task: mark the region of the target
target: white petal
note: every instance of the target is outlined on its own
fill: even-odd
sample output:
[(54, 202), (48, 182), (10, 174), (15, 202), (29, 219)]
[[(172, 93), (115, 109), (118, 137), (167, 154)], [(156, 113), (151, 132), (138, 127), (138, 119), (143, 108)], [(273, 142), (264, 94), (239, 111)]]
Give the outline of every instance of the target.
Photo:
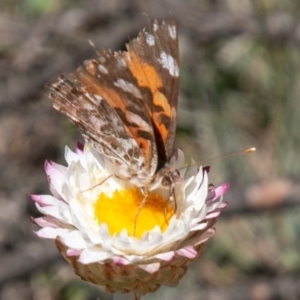
[(167, 261), (171, 261), (173, 259), (174, 255), (175, 255), (173, 251), (169, 251), (169, 252), (162, 253), (155, 255), (155, 257), (161, 260)]
[(45, 206), (43, 205), (47, 206), (60, 205), (60, 203), (61, 201), (54, 197), (50, 195), (31, 195), (32, 200), (39, 204)]
[(198, 241), (195, 245), (197, 245), (201, 244), (205, 242), (213, 235), (214, 235), (215, 231), (215, 229), (212, 228), (208, 229), (205, 233), (204, 232), (201, 236)]
[(192, 259), (196, 257), (198, 253), (197, 252), (192, 246), (188, 246), (184, 248), (182, 248), (176, 251), (176, 253), (182, 256)]
[(147, 265), (140, 264), (139, 267), (144, 270), (151, 274), (152, 274), (159, 270), (160, 264), (158, 263), (153, 263), (151, 264), (145, 264)]
[(49, 216), (45, 216), (45, 217), (36, 218), (32, 219), (34, 223), (40, 226), (41, 227), (47, 227), (58, 228), (62, 226), (59, 226), (57, 219), (53, 218)]
[(76, 153), (75, 153), (66, 146), (65, 149), (65, 154), (64, 154), (66, 162), (67, 162), (69, 166), (70, 165), (73, 163), (71, 162), (75, 162), (79, 160), (79, 155)]
[(84, 264), (87, 264), (105, 260), (109, 258), (108, 254), (106, 251), (102, 251), (100, 248), (96, 248), (96, 247), (94, 248), (87, 248), (82, 251), (78, 261)]
[(73, 231), (63, 237), (61, 240), (65, 245), (73, 249), (84, 249), (87, 245), (86, 241), (85, 240), (82, 235), (82, 233), (76, 230), (77, 231)]
[(207, 222), (202, 222), (204, 223), (199, 223), (194, 226), (191, 227), (191, 231), (199, 231), (205, 229), (206, 225), (207, 227)]
[(34, 233), (38, 236), (42, 238), (47, 238), (54, 239), (59, 236), (61, 237), (65, 235), (69, 232), (69, 230), (61, 228), (57, 228), (45, 227)]
[(47, 215), (51, 216), (63, 222), (67, 223), (72, 224), (70, 213), (67, 207), (64, 203), (61, 203), (60, 206), (49, 206), (43, 207), (36, 203), (36, 206), (39, 211), (44, 214)]

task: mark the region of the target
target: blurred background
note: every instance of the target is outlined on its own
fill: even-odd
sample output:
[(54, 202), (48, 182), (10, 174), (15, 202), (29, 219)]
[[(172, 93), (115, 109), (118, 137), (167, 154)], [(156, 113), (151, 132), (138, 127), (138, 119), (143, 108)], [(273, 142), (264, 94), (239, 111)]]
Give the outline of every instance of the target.
[[(43, 166), (46, 158), (64, 164), (63, 154), (65, 145), (73, 148), (80, 135), (66, 117), (56, 112), (50, 105), (45, 85), (51, 83), (58, 75), (74, 71), (84, 60), (95, 57), (94, 49), (89, 45), (89, 39), (99, 48), (124, 49), (124, 44), (148, 24), (147, 17), (161, 20), (173, 16), (178, 21), (181, 65), (181, 76), (177, 138), (177, 145), (203, 165), (211, 164), (210, 181), (216, 185), (229, 181), (231, 188), (224, 198), (230, 204), (216, 223), (217, 233), (207, 244), (205, 252), (190, 268), (177, 288), (163, 287), (154, 294), (143, 297), (147, 299), (223, 300), (248, 299), (261, 300), (300, 299), (300, 259), (299, 252), (300, 210), (299, 159), (300, 135), (300, 2), (283, 0), (185, 0), (65, 0), (1, 0), (0, 7), (0, 250), (0, 299), (69, 300), (113, 299), (101, 289), (84, 282), (74, 275), (71, 267), (61, 258), (52, 241), (38, 239), (32, 232), (38, 228), (31, 223), (30, 216), (37, 217), (38, 213), (29, 197), (29, 193), (40, 194), (49, 193)], [(252, 154), (208, 161), (212, 158), (242, 150), (248, 147), (256, 147), (258, 151)]]

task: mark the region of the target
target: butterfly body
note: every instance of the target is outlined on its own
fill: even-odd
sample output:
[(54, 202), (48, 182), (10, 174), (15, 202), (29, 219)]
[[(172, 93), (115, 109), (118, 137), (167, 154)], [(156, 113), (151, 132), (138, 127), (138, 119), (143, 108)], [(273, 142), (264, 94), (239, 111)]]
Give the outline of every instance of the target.
[(169, 165), (170, 159), (174, 153), (174, 148), (179, 78), (179, 61), (177, 28), (174, 20), (159, 23), (155, 21), (149, 31), (142, 31), (137, 38), (132, 40), (126, 45), (127, 51), (114, 53), (109, 50), (103, 50), (97, 51), (97, 58), (87, 61), (75, 72), (68, 77), (61, 76), (50, 87), (51, 91), (49, 95), (54, 108), (68, 116), (78, 127), (87, 143), (91, 145), (95, 150), (106, 157), (110, 162), (118, 167), (117, 176), (128, 180), (136, 186), (147, 188), (159, 182), (176, 181), (176, 173)]

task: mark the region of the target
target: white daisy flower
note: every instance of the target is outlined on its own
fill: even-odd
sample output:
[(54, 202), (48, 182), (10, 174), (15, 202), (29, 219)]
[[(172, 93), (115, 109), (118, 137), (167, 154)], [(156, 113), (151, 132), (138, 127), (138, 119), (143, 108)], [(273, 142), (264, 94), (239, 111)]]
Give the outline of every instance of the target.
[(81, 278), (92, 283), (105, 286), (107, 292), (118, 293), (133, 293), (137, 299), (142, 295), (157, 290), (161, 285), (176, 286), (187, 270), (187, 266), (204, 250), (204, 242), (216, 232), (212, 227), (226, 203), (222, 202), (222, 195), (228, 190), (228, 184), (224, 184), (217, 188), (208, 185), (207, 169), (198, 168), (193, 160), (187, 168), (184, 153), (180, 150), (173, 157), (170, 164), (174, 169), (179, 170), (182, 179), (177, 183), (173, 194), (169, 187), (158, 185), (148, 193), (145, 204), (140, 206), (145, 196), (139, 188), (133, 186), (127, 181), (112, 175), (117, 173), (114, 166), (86, 145), (84, 149), (79, 143), (74, 153), (66, 147), (65, 156), (67, 167), (46, 161), (45, 168), (53, 196), (47, 195), (31, 195), (36, 204), (37, 209), (45, 216), (33, 220), (42, 228), (35, 233), (40, 237), (54, 239), (59, 250)]

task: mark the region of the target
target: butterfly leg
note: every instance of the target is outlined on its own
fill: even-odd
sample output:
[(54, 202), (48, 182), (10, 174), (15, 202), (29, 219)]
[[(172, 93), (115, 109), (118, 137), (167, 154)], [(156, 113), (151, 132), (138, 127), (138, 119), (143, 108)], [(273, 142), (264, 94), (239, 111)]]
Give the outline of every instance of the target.
[(148, 196), (148, 190), (144, 188), (141, 188), (141, 191), (144, 197), (143, 198), (142, 202), (141, 202), (137, 211), (134, 218), (134, 227), (133, 234), (134, 236), (136, 231), (137, 219), (139, 214), (141, 210), (145, 204), (147, 200)]
[[(166, 204), (164, 211), (165, 222), (168, 226), (168, 223), (172, 216), (176, 213), (177, 209), (176, 195), (175, 190), (175, 182), (172, 182), (169, 187), (169, 198)], [(172, 214), (168, 219), (167, 216), (168, 205), (171, 203), (169, 202), (174, 202), (174, 214)]]
[(82, 191), (82, 192), (86, 192), (91, 190), (98, 186), (102, 185), (103, 183), (113, 176), (115, 175), (112, 174), (108, 176), (99, 183), (98, 183), (95, 185), (87, 189)]
[[(168, 224), (168, 222), (173, 215), (177, 212), (177, 204), (175, 188), (176, 188), (176, 182), (180, 182), (181, 178), (181, 176), (179, 170), (175, 169), (177, 170), (172, 170), (165, 174), (163, 177), (161, 182), (163, 186), (169, 187), (169, 196), (164, 212), (166, 224)], [(174, 210), (174, 212), (171, 217), (168, 218), (168, 220), (166, 216), (167, 214), (168, 205), (172, 202), (173, 202)]]

